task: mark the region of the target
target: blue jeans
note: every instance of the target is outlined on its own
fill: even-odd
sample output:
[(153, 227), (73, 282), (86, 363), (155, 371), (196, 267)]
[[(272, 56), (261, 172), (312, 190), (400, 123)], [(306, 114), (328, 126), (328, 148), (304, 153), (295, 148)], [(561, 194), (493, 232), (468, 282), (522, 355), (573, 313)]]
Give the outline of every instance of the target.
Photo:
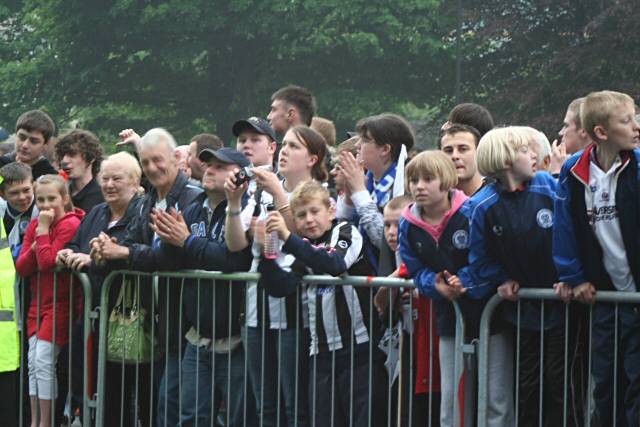
[(159, 386), (157, 404), (157, 427), (171, 426), (172, 427), (178, 425), (179, 417), (179, 390), (180, 364), (180, 358), (177, 351), (169, 350), (165, 357), (156, 362), (156, 368), (162, 375)]
[(212, 425), (212, 421), (216, 418), (222, 399), (227, 406), (227, 418), (229, 426), (242, 426), (244, 418), (244, 390), (245, 386), (244, 363), (244, 351), (241, 345), (229, 354), (221, 354), (197, 347), (191, 344), (187, 344), (182, 363), (182, 406), (181, 421), (183, 426), (199, 425), (203, 427)]
[[(291, 427), (307, 427), (309, 338), (308, 329), (303, 328), (284, 330), (276, 330), (264, 329), (264, 340), (262, 328), (247, 327), (242, 331), (247, 355), (248, 371), (256, 403), (256, 411), (263, 427), (273, 427), (277, 426), (278, 416), (283, 419), (279, 410), (280, 400), (278, 394), (278, 383), (283, 396), (287, 423)], [(296, 372), (296, 363), (298, 368)]]
[[(593, 308), (593, 319), (592, 340), (593, 340), (591, 373), (595, 381), (594, 396), (597, 420), (594, 425), (638, 426), (640, 414), (640, 309), (639, 305), (620, 304), (618, 310), (618, 349), (614, 349), (615, 329), (615, 306), (611, 304), (598, 303)], [(613, 398), (614, 384), (613, 377), (618, 377), (617, 388), (621, 390), (622, 371), (626, 377), (626, 390), (617, 394), (617, 403)], [(617, 405), (616, 420), (613, 419), (613, 404)], [(618, 372), (614, 372), (614, 361), (617, 357)]]

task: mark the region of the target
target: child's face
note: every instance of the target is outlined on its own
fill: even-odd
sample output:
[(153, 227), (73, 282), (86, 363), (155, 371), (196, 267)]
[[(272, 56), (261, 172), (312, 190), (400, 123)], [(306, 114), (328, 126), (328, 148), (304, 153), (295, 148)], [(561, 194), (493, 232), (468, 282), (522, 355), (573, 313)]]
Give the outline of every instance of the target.
[(525, 181), (530, 180), (534, 175), (535, 171), (533, 165), (537, 163), (537, 156), (534, 150), (532, 150), (527, 146), (522, 146), (517, 149), (517, 156), (511, 167), (511, 171), (514, 177), (520, 180)]
[(383, 216), (384, 224), (384, 235), (387, 242), (392, 251), (397, 251), (398, 247), (398, 231), (399, 223), (401, 216), (403, 208), (394, 209), (390, 209), (385, 207)]
[(324, 202), (320, 197), (314, 197), (307, 202), (300, 206), (296, 207), (294, 214), (294, 220), (297, 229), (301, 236), (311, 239), (317, 239), (332, 228), (332, 222), (335, 217), (335, 213), (333, 207), (327, 207)]
[(620, 150), (631, 150), (638, 147), (640, 143), (640, 127), (635, 119), (635, 110), (634, 105), (630, 104), (618, 106), (614, 111), (609, 121), (607, 128), (603, 130), (606, 141)]
[(434, 206), (438, 206), (442, 201), (448, 197), (448, 190), (441, 190), (441, 180), (438, 178), (423, 177), (413, 177), (409, 183), (409, 190), (413, 197), (417, 206), (420, 208), (428, 209)]
[(69, 195), (62, 196), (56, 184), (51, 183), (49, 184), (38, 184), (35, 197), (37, 206), (40, 211), (49, 210), (53, 210), (54, 214), (54, 219), (58, 219), (65, 215), (65, 204), (68, 203)]
[(30, 178), (26, 180), (7, 185), (4, 191), (4, 197), (10, 206), (17, 210), (19, 212), (25, 212), (32, 204), (34, 199), (33, 184)]

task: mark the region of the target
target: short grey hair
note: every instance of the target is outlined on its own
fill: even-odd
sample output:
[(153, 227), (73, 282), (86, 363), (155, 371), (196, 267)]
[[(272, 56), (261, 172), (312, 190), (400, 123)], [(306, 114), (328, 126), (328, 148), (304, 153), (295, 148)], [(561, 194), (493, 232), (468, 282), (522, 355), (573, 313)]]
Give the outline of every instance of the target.
[(171, 153), (171, 156), (175, 157), (175, 151), (177, 144), (173, 136), (167, 131), (163, 128), (153, 128), (146, 132), (144, 136), (141, 139), (138, 148), (138, 155), (142, 151), (147, 148), (155, 147), (159, 145), (164, 144)]

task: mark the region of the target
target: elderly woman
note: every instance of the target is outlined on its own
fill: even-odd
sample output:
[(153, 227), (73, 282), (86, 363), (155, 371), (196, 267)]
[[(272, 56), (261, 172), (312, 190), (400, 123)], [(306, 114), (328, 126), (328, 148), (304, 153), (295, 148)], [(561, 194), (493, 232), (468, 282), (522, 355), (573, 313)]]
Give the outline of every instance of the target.
[[(57, 256), (58, 264), (72, 269), (85, 271), (91, 279), (93, 306), (99, 306), (102, 284), (109, 270), (93, 261), (90, 256), (91, 241), (103, 232), (120, 242), (124, 237), (125, 231), (132, 218), (138, 214), (140, 199), (137, 194), (140, 187), (141, 169), (136, 159), (126, 152), (119, 152), (108, 157), (101, 165), (98, 180), (105, 202), (96, 205), (84, 219), (73, 240)], [(108, 362), (107, 370), (106, 396), (116, 396), (117, 398), (107, 398), (105, 412), (106, 416), (105, 425), (127, 425), (131, 423), (131, 394), (136, 392), (136, 366)], [(139, 383), (137, 391), (138, 411), (141, 418), (148, 417), (150, 378), (148, 365), (138, 365)], [(114, 306), (120, 287), (116, 283), (109, 291), (109, 310)], [(122, 424), (120, 422), (120, 409), (121, 399), (124, 406)], [(125, 385), (120, 384), (123, 370)], [(147, 420), (143, 420), (143, 425), (151, 425)], [(97, 354), (97, 349), (94, 353), (94, 359)]]

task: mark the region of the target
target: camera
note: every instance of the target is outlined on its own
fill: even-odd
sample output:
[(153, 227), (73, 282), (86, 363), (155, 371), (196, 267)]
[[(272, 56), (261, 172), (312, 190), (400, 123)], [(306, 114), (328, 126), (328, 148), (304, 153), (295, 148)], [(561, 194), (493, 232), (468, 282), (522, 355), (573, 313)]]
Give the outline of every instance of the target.
[(235, 184), (237, 188), (246, 182), (251, 180), (255, 177), (255, 173), (253, 171), (254, 168), (269, 171), (273, 168), (269, 165), (255, 167), (252, 165), (241, 168), (235, 175)]
[(255, 175), (252, 171), (252, 167), (251, 166), (247, 166), (240, 169), (235, 175), (235, 185), (238, 187), (245, 183), (246, 182), (250, 181)]

